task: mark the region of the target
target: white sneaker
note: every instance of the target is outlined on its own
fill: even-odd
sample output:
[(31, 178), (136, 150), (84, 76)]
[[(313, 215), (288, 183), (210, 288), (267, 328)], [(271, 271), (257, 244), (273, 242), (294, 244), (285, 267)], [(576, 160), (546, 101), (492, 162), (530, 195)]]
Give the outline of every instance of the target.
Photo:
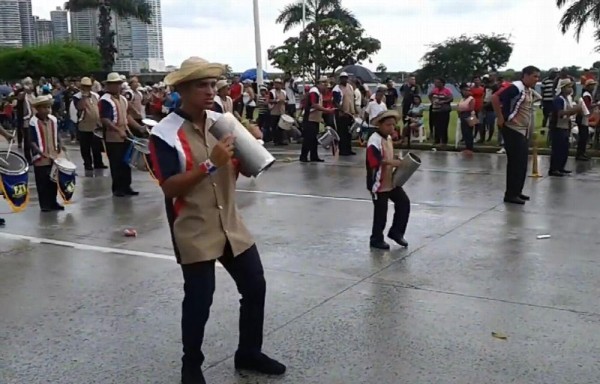
[(500, 154), (505, 154), (506, 152), (505, 148), (503, 147), (495, 153)]

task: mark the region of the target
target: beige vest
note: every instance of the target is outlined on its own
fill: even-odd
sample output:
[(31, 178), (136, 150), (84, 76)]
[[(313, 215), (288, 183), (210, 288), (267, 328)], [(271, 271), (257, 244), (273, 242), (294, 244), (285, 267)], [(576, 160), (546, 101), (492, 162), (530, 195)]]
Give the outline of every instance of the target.
[(354, 90), (349, 84), (345, 86), (339, 86), (343, 93), (343, 96), (341, 106), (342, 111), (353, 115), (355, 114), (354, 95)]
[[(382, 165), (382, 170), (381, 187), (380, 192), (385, 192), (393, 190), (393, 167), (388, 165)], [(392, 138), (388, 136), (387, 138), (382, 138), (383, 160), (390, 161), (394, 159), (394, 151)]]
[[(271, 110), (271, 115), (279, 116), (285, 114), (285, 103), (275, 103)], [(270, 91), (270, 97), (273, 97), (273, 94), (275, 94), (275, 100), (277, 101), (281, 101), (281, 100), (285, 101), (286, 97), (285, 91), (281, 90), (278, 91), (274, 89)]]
[[(113, 108), (113, 123), (122, 130), (127, 131), (128, 126), (127, 117), (127, 113), (128, 105), (127, 101), (124, 96), (118, 95), (117, 96), (105, 94), (103, 97), (105, 100), (109, 100)], [(110, 129), (106, 129), (105, 140), (107, 142), (115, 142), (117, 143), (126, 141), (121, 137), (119, 133), (109, 128)]]
[(82, 132), (91, 132), (100, 125), (100, 117), (98, 104), (100, 99), (94, 94), (90, 94), (90, 96), (85, 99), (85, 108), (82, 113), (81, 118), (78, 124), (78, 129)]
[(127, 91), (132, 94), (131, 101), (130, 110), (133, 118), (138, 120), (143, 118), (145, 115), (144, 111), (143, 98), (142, 94), (139, 91), (130, 89), (132, 90)]
[[(311, 122), (315, 122), (320, 123), (322, 120), (323, 111), (316, 110), (311, 108), (308, 119)], [(318, 90), (316, 90), (316, 92), (319, 92), (319, 101), (318, 105), (322, 106), (322, 96)], [(308, 97), (310, 97), (310, 94), (315, 92), (315, 90), (311, 89), (310, 93), (309, 92)]]
[(52, 118), (50, 117), (45, 121), (38, 119), (34, 119), (38, 129), (41, 131), (41, 135), (44, 141), (42, 144), (43, 148), (44, 148), (43, 153), (46, 157), (42, 157), (35, 161), (34, 166), (48, 166), (52, 164), (52, 160), (49, 158), (51, 156), (55, 157), (59, 154), (58, 149), (56, 146), (56, 142), (57, 128)]

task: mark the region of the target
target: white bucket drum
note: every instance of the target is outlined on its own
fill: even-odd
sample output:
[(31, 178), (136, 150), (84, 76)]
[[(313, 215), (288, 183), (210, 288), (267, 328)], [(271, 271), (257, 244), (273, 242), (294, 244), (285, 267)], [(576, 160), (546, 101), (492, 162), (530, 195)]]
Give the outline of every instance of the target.
[(321, 146), (326, 149), (330, 149), (334, 142), (339, 142), (340, 138), (338, 134), (334, 129), (330, 127), (326, 127), (326, 131), (318, 138), (318, 141)]
[(396, 187), (402, 187), (420, 166), (421, 164), (421, 159), (416, 155), (410, 152), (401, 160), (402, 165), (394, 170), (393, 175), (393, 185)]
[(293, 128), (295, 124), (295, 119), (291, 116), (287, 115), (283, 114), (285, 115), (281, 115), (281, 116), (278, 123), (278, 127), (282, 129), (282, 130), (289, 131)]
[(64, 158), (58, 158), (53, 161), (53, 163), (50, 174), (50, 179), (54, 182), (58, 182), (58, 176), (59, 172), (69, 175), (75, 174), (76, 170), (76, 165), (72, 162)]
[(131, 139), (132, 147), (131, 151), (131, 156), (128, 163), (131, 168), (134, 169), (145, 172), (150, 171), (148, 163), (146, 156), (150, 154), (149, 145), (149, 140), (141, 138)]
[(357, 139), (361, 132), (363, 128), (367, 126), (366, 122), (361, 118), (357, 117), (356, 117), (350, 129), (350, 133), (352, 137), (353, 140)]
[(144, 124), (144, 125), (150, 128), (152, 128), (158, 124), (158, 122), (152, 119), (146, 118), (145, 118), (140, 121)]

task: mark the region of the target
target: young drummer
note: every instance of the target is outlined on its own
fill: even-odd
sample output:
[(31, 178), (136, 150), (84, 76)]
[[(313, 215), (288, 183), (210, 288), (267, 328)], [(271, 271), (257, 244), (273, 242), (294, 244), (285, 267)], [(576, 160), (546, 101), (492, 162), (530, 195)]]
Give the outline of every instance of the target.
[(60, 140), (58, 136), (58, 123), (57, 118), (50, 114), (50, 110), (53, 103), (53, 99), (51, 95), (45, 95), (34, 98), (31, 105), (36, 109), (36, 113), (31, 119), (29, 124), (31, 139), (31, 147), (35, 178), (40, 207), (43, 212), (59, 211), (65, 209), (57, 201), (57, 184), (50, 179), (53, 160), (56, 159), (61, 150)]
[(388, 205), (388, 200), (393, 200), (395, 212), (392, 225), (387, 236), (403, 247), (407, 248), (408, 244), (404, 237), (410, 213), (410, 201), (402, 187), (394, 187), (392, 180), (393, 168), (401, 166), (401, 161), (394, 158), (394, 150), (391, 135), (401, 117), (397, 110), (382, 111), (376, 117), (371, 119), (371, 124), (377, 127), (377, 132), (373, 133), (368, 140), (366, 161), (367, 177), (367, 188), (371, 193), (374, 206), (374, 212), (370, 247), (385, 250), (390, 249), (389, 244), (385, 242), (383, 232), (386, 226)]

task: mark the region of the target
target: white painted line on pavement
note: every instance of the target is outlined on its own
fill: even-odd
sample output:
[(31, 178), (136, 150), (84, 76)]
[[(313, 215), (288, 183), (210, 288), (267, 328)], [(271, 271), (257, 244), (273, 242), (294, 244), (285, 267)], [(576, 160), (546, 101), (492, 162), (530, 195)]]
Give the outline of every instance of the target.
[[(237, 192), (255, 194), (271, 195), (276, 196), (294, 197), (312, 199), (332, 200), (337, 201), (349, 201), (356, 202), (371, 203), (371, 199), (363, 198), (342, 197), (307, 194), (288, 193), (284, 192), (267, 191), (249, 190), (241, 189), (237, 189)], [(421, 204), (411, 203), (411, 206), (418, 206)], [(391, 199), (389, 204), (392, 204)]]

